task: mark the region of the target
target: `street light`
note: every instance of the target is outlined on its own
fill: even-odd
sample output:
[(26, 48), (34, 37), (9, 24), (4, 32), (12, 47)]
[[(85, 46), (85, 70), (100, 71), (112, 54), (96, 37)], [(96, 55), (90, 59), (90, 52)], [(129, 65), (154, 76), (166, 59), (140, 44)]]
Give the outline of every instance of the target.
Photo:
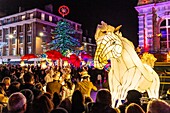
[(9, 34), (9, 38), (13, 39), (12, 38), (14, 37), (13, 34)]
[(41, 32), (39, 34), (41, 37), (45, 35), (43, 34), (45, 33)]

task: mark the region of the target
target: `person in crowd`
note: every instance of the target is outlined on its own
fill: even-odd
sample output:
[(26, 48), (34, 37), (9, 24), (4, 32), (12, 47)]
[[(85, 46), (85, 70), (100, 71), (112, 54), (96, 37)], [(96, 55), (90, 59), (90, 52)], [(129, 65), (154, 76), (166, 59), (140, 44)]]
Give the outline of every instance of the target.
[(39, 79), (39, 80), (44, 87), (45, 84), (45, 80), (44, 79), (46, 75), (45, 70), (40, 70)]
[(145, 113), (141, 106), (139, 106), (139, 105), (135, 103), (132, 103), (128, 105), (125, 110), (125, 113)]
[(15, 69), (11, 69), (10, 72), (11, 83), (12, 82), (19, 80), (18, 79), (16, 75), (16, 70)]
[(120, 105), (118, 108), (120, 109), (121, 113), (125, 113), (125, 110), (126, 108), (129, 104), (134, 103), (139, 104), (137, 105), (141, 106), (141, 102), (140, 99), (142, 96), (142, 95), (139, 91), (135, 90), (129, 90), (125, 101), (124, 104)]
[(8, 105), (7, 103), (7, 108), (9, 113), (25, 113), (27, 106), (27, 102), (25, 101), (27, 101), (25, 96), (21, 93), (19, 92), (15, 92), (17, 93), (13, 93), (9, 98)]
[(39, 82), (35, 84), (35, 87), (41, 91), (43, 94), (44, 92), (43, 86), (41, 82)]
[(62, 88), (62, 99), (69, 98), (71, 100), (72, 95), (75, 89), (75, 84), (70, 80), (72, 79), (65, 79), (65, 83)]
[(4, 106), (6, 106), (8, 102), (8, 98), (5, 91), (4, 90), (0, 85), (0, 104)]
[(54, 104), (54, 108), (57, 108), (59, 105), (62, 99), (61, 95), (59, 95), (56, 91), (53, 95), (53, 100), (52, 100)]
[(61, 107), (57, 107), (57, 108), (51, 111), (50, 113), (68, 113), (67, 110)]
[(71, 113), (83, 113), (85, 111), (84, 98), (82, 94), (79, 90), (75, 90), (72, 96), (72, 104)]
[(170, 105), (166, 102), (162, 100), (156, 99), (154, 100), (152, 100), (148, 102), (147, 109), (147, 113), (170, 113)]
[(83, 95), (85, 96), (89, 96), (90, 98), (90, 94), (92, 90), (97, 91), (97, 87), (93, 85), (93, 84), (90, 80), (90, 75), (86, 74), (84, 74), (81, 76), (82, 80), (83, 81), (78, 82), (76, 85), (75, 91), (76, 90), (80, 90)]
[(53, 81), (52, 82), (48, 82), (46, 87), (46, 91), (52, 94), (53, 96), (54, 92), (57, 92), (59, 94), (61, 92), (62, 86), (59, 81), (60, 73), (61, 72), (57, 72), (57, 73), (53, 75)]
[(48, 82), (52, 82), (53, 80), (53, 75), (52, 71), (53, 73), (52, 69), (46, 69), (45, 74), (46, 72), (46, 76), (44, 78), (46, 85)]
[(43, 95), (40, 96), (34, 101), (33, 106), (33, 113), (49, 113), (54, 109), (54, 105), (52, 101), (53, 100), (50, 100), (47, 96)]
[(85, 96), (85, 104), (87, 104), (94, 101), (93, 100), (91, 97), (90, 97)]
[(70, 99), (68, 98), (64, 98), (66, 99), (62, 100), (59, 106), (60, 107), (61, 107), (67, 110), (68, 113), (71, 113), (71, 106), (72, 104)]
[(20, 85), (20, 90), (25, 89), (30, 89), (32, 92), (33, 90), (34, 98), (36, 98), (43, 93), (35, 87), (34, 82), (34, 75), (32, 73), (28, 72), (24, 74), (24, 81), (25, 83)]
[(5, 77), (2, 79), (2, 83), (5, 83), (5, 89), (4, 90), (6, 91), (11, 83), (11, 81), (10, 77)]
[(34, 96), (33, 92), (29, 89), (24, 89), (20, 91), (26, 98), (27, 100), (26, 104), (27, 102), (27, 107), (25, 113), (32, 113), (32, 106), (34, 98)]
[(47, 92), (46, 91), (43, 95), (47, 96), (52, 102), (53, 99), (53, 95), (51, 93)]
[(96, 98), (96, 102), (90, 103), (87, 105), (87, 111), (85, 112), (90, 113), (120, 113), (119, 109), (113, 108), (111, 106), (112, 102), (111, 101), (111, 94), (109, 90), (105, 89), (100, 89), (97, 93)]
[(12, 82), (9, 86), (7, 92), (6, 90), (7, 96), (9, 96), (13, 93), (21, 91), (20, 90), (20, 83), (16, 81)]

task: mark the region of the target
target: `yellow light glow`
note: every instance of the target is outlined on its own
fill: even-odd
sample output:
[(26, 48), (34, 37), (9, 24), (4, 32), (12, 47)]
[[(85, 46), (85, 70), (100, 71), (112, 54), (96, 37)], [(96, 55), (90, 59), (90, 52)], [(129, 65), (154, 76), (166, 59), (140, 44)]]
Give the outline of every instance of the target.
[(39, 34), (41, 37), (45, 35), (43, 34), (45, 33), (41, 32)]
[(21, 67), (24, 67), (25, 65), (24, 61), (22, 60), (20, 64)]
[(68, 66), (69, 65), (68, 61), (64, 61), (63, 66)]
[(41, 69), (46, 69), (47, 68), (46, 61), (41, 61)]

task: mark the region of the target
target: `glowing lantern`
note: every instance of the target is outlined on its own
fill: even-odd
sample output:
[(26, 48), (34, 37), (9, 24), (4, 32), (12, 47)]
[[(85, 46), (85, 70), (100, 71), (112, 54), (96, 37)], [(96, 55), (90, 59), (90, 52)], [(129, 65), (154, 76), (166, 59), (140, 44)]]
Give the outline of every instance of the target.
[[(112, 105), (113, 107), (117, 107), (122, 104), (121, 101), (125, 100), (128, 91), (133, 89), (137, 90), (141, 92), (147, 91), (149, 98), (158, 98), (159, 96), (159, 92), (160, 82), (158, 74), (148, 65), (147, 64), (143, 64), (141, 60), (138, 56), (134, 48), (134, 46), (132, 42), (122, 36), (123, 35), (119, 32), (119, 28), (115, 28), (103, 22), (100, 23), (102, 24), (97, 26), (95, 37), (97, 47), (94, 59), (94, 67), (99, 69), (103, 69), (106, 64), (108, 64), (108, 60), (110, 60), (111, 66), (110, 70), (107, 71), (109, 71), (108, 76), (110, 91), (112, 95)], [(117, 99), (118, 103), (116, 104)]]

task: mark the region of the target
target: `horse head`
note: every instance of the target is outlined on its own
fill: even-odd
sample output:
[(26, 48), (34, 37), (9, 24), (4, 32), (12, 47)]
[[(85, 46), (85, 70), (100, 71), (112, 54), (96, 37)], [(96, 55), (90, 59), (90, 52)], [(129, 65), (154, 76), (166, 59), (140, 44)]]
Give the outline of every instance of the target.
[(98, 25), (96, 30), (95, 37), (96, 42), (97, 46), (97, 47), (94, 59), (94, 66), (99, 69), (103, 69), (103, 67), (107, 64), (109, 59), (112, 58), (119, 58), (121, 56), (122, 48), (122, 43), (120, 39), (121, 35), (121, 33), (119, 33), (119, 30), (121, 26), (119, 26), (116, 28), (115, 28), (112, 26), (108, 25), (104, 22), (102, 20), (101, 25)]

